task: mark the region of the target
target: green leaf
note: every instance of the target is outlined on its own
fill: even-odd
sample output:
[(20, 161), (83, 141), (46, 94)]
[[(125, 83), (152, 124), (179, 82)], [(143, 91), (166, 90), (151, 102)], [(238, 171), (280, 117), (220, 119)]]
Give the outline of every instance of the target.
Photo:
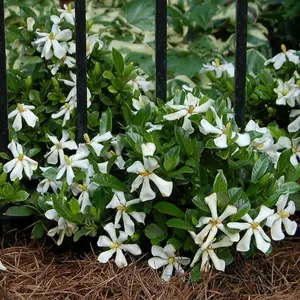
[(205, 204), (204, 197), (200, 195), (196, 195), (192, 200), (193, 203), (201, 210), (206, 212), (210, 212), (210, 210), (206, 203)]
[(150, 240), (151, 238), (152, 243), (157, 244), (161, 241), (167, 238), (167, 233), (160, 228), (157, 224), (153, 223), (147, 225), (145, 229), (145, 234)]
[(251, 208), (251, 204), (249, 200), (246, 195), (243, 194), (242, 198), (241, 198), (235, 202), (234, 206), (237, 207), (237, 213), (229, 218), (233, 222), (240, 220), (242, 216), (244, 216)]
[(13, 197), (14, 201), (24, 201), (28, 199), (29, 195), (26, 191), (18, 191)]
[(122, 111), (126, 125), (132, 125), (134, 121), (134, 117), (130, 108), (127, 102), (124, 102), (122, 109)]
[(162, 213), (177, 217), (182, 218), (184, 218), (184, 212), (175, 205), (171, 203), (165, 202), (159, 202), (153, 207)]
[(4, 152), (0, 152), (0, 157), (6, 160), (11, 160), (11, 158), (8, 154)]
[(98, 119), (99, 117), (99, 113), (98, 111), (95, 111), (91, 112), (88, 116), (88, 123), (90, 127), (96, 127), (99, 123)]
[(28, 157), (32, 157), (39, 153), (41, 150), (40, 148), (34, 148), (30, 149), (28, 152), (27, 150), (27, 155)]
[(5, 213), (4, 214), (4, 215), (11, 216), (30, 216), (34, 214), (36, 212), (33, 209), (27, 206), (11, 206), (13, 207), (9, 207)]
[(73, 214), (77, 214), (80, 213), (80, 206), (78, 202), (75, 198), (72, 198), (69, 203), (69, 206), (70, 210)]
[(76, 242), (83, 236), (87, 235), (88, 234), (88, 230), (84, 227), (83, 227), (80, 229), (74, 234), (73, 241)]
[(176, 237), (172, 237), (174, 238), (171, 238), (167, 240), (167, 244), (172, 244), (176, 250), (180, 249), (183, 245), (183, 241), (180, 239)]
[(294, 182), (286, 182), (279, 186), (276, 192), (282, 194), (293, 194), (300, 191), (300, 185), (298, 183)]
[(200, 264), (201, 263), (197, 263), (192, 269), (190, 275), (190, 280), (193, 282), (199, 281), (201, 279)]
[(42, 173), (43, 177), (47, 179), (55, 181), (58, 173), (58, 169), (56, 168), (49, 168), (49, 169)]
[(258, 74), (260, 71), (264, 69), (264, 63), (266, 60), (266, 59), (261, 53), (254, 49), (251, 49), (247, 51), (247, 71), (248, 73), (253, 72), (254, 74)]
[(134, 124), (138, 126), (144, 126), (151, 116), (151, 108), (150, 104), (147, 105), (139, 110), (135, 116), (134, 120)]
[(265, 173), (268, 169), (270, 161), (268, 157), (263, 157), (262, 155), (256, 162), (253, 167), (251, 178), (252, 181), (255, 181), (261, 178)]
[(101, 173), (97, 174), (93, 177), (95, 183), (97, 183), (100, 185), (109, 187), (116, 190), (125, 192), (127, 189), (125, 185), (119, 180), (113, 176), (109, 174), (99, 174)]
[(112, 57), (113, 63), (116, 69), (119, 74), (122, 74), (124, 70), (124, 59), (122, 55), (119, 51), (114, 48), (112, 50)]
[(226, 192), (227, 190), (227, 180), (223, 172), (223, 170), (219, 170), (214, 182), (213, 187), (214, 192)]
[(175, 127), (175, 137), (178, 144), (179, 145), (182, 152), (187, 154), (191, 156), (194, 150), (192, 141), (189, 135), (185, 130), (180, 127)]
[(233, 187), (235, 188), (230, 188), (228, 191), (228, 195), (230, 200), (229, 204), (233, 204), (240, 199), (243, 193), (243, 190), (241, 188)]
[(168, 219), (167, 225), (170, 227), (181, 229), (193, 231), (195, 230), (193, 225), (185, 220), (184, 220), (177, 218), (173, 218), (169, 220)]
[(40, 222), (36, 223), (32, 231), (32, 238), (36, 238), (37, 239), (42, 238), (43, 235), (45, 231), (44, 227), (42, 223), (43, 222)]
[(180, 160), (180, 155), (179, 157), (180, 149), (180, 148), (176, 146), (174, 147), (172, 147), (164, 156), (164, 161), (163, 165), (166, 172), (173, 170), (179, 164)]
[(107, 132), (112, 130), (112, 113), (109, 107), (105, 112), (103, 112), (100, 120), (99, 131), (100, 134), (105, 134)]

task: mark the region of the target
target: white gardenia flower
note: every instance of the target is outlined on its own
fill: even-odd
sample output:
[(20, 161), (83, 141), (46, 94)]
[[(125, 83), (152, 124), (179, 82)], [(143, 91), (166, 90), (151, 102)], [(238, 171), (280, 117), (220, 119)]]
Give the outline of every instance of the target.
[(292, 150), (292, 156), (290, 157), (290, 161), (293, 166), (297, 166), (299, 164), (298, 160), (300, 160), (300, 137), (294, 139), (290, 139), (287, 137), (281, 136), (277, 142), (277, 149), (283, 149), (283, 148)]
[(233, 243), (239, 241), (239, 233), (235, 233), (233, 234), (228, 231), (224, 226), (223, 221), (228, 217), (237, 213), (237, 208), (232, 205), (228, 205), (220, 216), (218, 216), (217, 207), (217, 195), (218, 194), (214, 193), (204, 198), (205, 202), (208, 206), (211, 212), (211, 217), (201, 217), (197, 226), (195, 227), (203, 227), (201, 226), (206, 225), (200, 232), (200, 233), (195, 236), (195, 241), (197, 244), (202, 243), (202, 249), (206, 249), (213, 241), (219, 230), (226, 234)]
[(28, 126), (34, 128), (38, 119), (38, 118), (31, 110), (35, 110), (35, 107), (31, 105), (27, 105), (18, 103), (17, 108), (8, 114), (8, 119), (15, 117), (12, 127), (17, 131), (21, 130), (22, 128), (22, 118), (24, 119)]
[[(76, 78), (76, 74), (70, 71), (70, 74), (71, 80), (59, 79), (59, 80), (64, 82), (67, 85), (72, 87), (72, 88), (68, 95), (66, 99), (66, 102), (68, 102), (74, 99), (75, 100), (77, 100), (77, 89), (76, 82), (77, 82)], [(87, 106), (88, 108), (91, 104), (91, 94), (89, 89), (87, 87)]]
[(27, 26), (28, 31), (33, 31), (33, 29), (35, 22), (34, 18), (30, 17), (29, 16), (26, 20)]
[(190, 259), (186, 257), (178, 257), (174, 255), (176, 251), (173, 245), (172, 244), (168, 244), (163, 248), (159, 246), (154, 245), (151, 249), (151, 252), (154, 257), (153, 257), (148, 260), (148, 264), (149, 264), (151, 268), (155, 269), (155, 270), (165, 266), (161, 276), (162, 280), (168, 281), (172, 278), (174, 267), (175, 269), (175, 273), (181, 276), (185, 273), (182, 267), (187, 265), (190, 263)]
[(173, 182), (164, 180), (152, 172), (159, 167), (157, 160), (153, 158), (149, 158), (146, 156), (153, 156), (156, 149), (155, 144), (151, 143), (147, 143), (141, 145), (143, 157), (143, 163), (137, 161), (126, 170), (130, 173), (134, 173), (139, 174), (132, 184), (131, 192), (136, 191), (142, 183), (142, 187), (140, 193), (140, 197), (141, 201), (146, 201), (154, 199), (156, 196), (155, 192), (152, 189), (150, 185), (150, 180), (155, 184), (161, 193), (163, 197), (168, 197), (171, 195), (173, 187)]
[(2, 263), (0, 260), (0, 271), (6, 271), (7, 269)]
[[(201, 261), (200, 272), (207, 272), (210, 270), (211, 266), (209, 262), (211, 260), (215, 268), (216, 269), (220, 271), (224, 271), (225, 269), (226, 264), (224, 260), (218, 258), (215, 252), (216, 249), (226, 247), (230, 247), (233, 243), (226, 235), (224, 238), (217, 242), (212, 241), (204, 250), (201, 246), (201, 244), (197, 243), (200, 247), (196, 253), (193, 260), (191, 264), (192, 268), (199, 260), (201, 256)], [(190, 232), (193, 238), (195, 237), (195, 234), (192, 232)]]
[(177, 112), (173, 113), (164, 116), (163, 118), (170, 121), (175, 120), (177, 120), (181, 118), (184, 118), (184, 120), (182, 128), (188, 132), (190, 134), (194, 132), (194, 127), (193, 129), (192, 123), (189, 119), (190, 116), (194, 114), (204, 113), (211, 107), (213, 103), (212, 99), (207, 100), (204, 104), (200, 104), (200, 99), (196, 97), (195, 97), (190, 93), (188, 93), (184, 101), (183, 105), (176, 105), (168, 103), (166, 104)]
[(20, 181), (23, 177), (23, 170), (28, 178), (31, 179), (32, 174), (33, 176), (33, 171), (37, 169), (38, 165), (38, 163), (25, 155), (23, 152), (23, 147), (19, 144), (13, 140), (12, 140), (10, 144), (8, 145), (8, 149), (10, 150), (14, 157), (11, 161), (7, 162), (3, 167), (4, 172), (8, 173), (11, 172), (10, 177), (11, 181), (15, 181), (18, 178)]
[(81, 208), (80, 210), (82, 214), (83, 213), (84, 213), (86, 207), (91, 205), (91, 203), (89, 195), (89, 191), (93, 185), (96, 185), (96, 183), (92, 183), (89, 177), (87, 176), (86, 180), (84, 180), (83, 184), (72, 183), (71, 188), (72, 192), (74, 196), (78, 196), (80, 194), (79, 199), (78, 197), (78, 202)]
[(70, 119), (72, 111), (77, 107), (77, 103), (76, 98), (72, 98), (69, 102), (70, 103), (65, 103), (60, 109), (57, 113), (51, 115), (52, 118), (55, 119), (59, 118), (62, 116), (64, 116), (62, 124), (62, 126), (65, 126), (67, 121)]
[(300, 129), (300, 109), (296, 109), (292, 110), (289, 116), (291, 118), (295, 118), (296, 116), (296, 119), (289, 124), (288, 127), (288, 131), (291, 132), (298, 132)]
[(202, 73), (210, 71), (214, 71), (216, 75), (217, 78), (220, 78), (225, 71), (227, 72), (230, 78), (234, 77), (234, 65), (231, 63), (224, 64), (220, 64), (220, 63), (219, 59), (215, 59), (215, 61), (212, 61), (211, 65), (209, 65), (203, 64), (203, 67), (200, 72)]
[(261, 222), (269, 217), (274, 214), (274, 210), (262, 205), (259, 213), (254, 220), (248, 215), (250, 214), (245, 214), (241, 219), (245, 221), (245, 223), (237, 222), (231, 222), (227, 224), (228, 228), (243, 230), (247, 230), (245, 234), (238, 244), (236, 249), (239, 251), (245, 252), (249, 251), (252, 235), (254, 234), (255, 239), (257, 248), (264, 253), (266, 253), (270, 247), (270, 238), (266, 234), (260, 225)]
[(65, 218), (60, 217), (55, 209), (51, 209), (47, 211), (46, 211), (45, 215), (47, 219), (54, 220), (58, 223), (58, 225), (48, 231), (47, 235), (53, 237), (58, 234), (57, 246), (61, 245), (63, 241), (65, 236), (71, 237), (72, 235), (76, 233), (79, 229), (77, 225), (64, 219)]
[(203, 134), (207, 135), (208, 134), (215, 134), (218, 136), (213, 139), (214, 143), (218, 148), (223, 149), (227, 148), (228, 146), (228, 138), (233, 139), (237, 136), (238, 137), (235, 142), (238, 146), (243, 147), (248, 146), (251, 142), (249, 134), (247, 133), (242, 134), (232, 131), (231, 136), (231, 137), (228, 136), (230, 127), (231, 127), (231, 123), (229, 122), (225, 125), (223, 122), (223, 116), (220, 118), (217, 114), (217, 113), (213, 107), (210, 107), (211, 111), (213, 112), (216, 123), (216, 126), (214, 126), (205, 119), (200, 120), (200, 126), (201, 124), (200, 130)]
[(42, 32), (38, 30), (36, 32), (39, 37), (38, 39), (31, 43), (36, 46), (37, 46), (37, 50), (42, 53), (41, 57), (43, 58), (44, 57), (48, 60), (52, 58), (53, 54), (59, 59), (61, 59), (66, 56), (67, 51), (65, 47), (58, 42), (65, 42), (71, 39), (72, 37), (72, 32), (70, 29), (66, 29), (62, 31), (60, 29), (58, 25), (57, 24), (53, 24), (52, 28), (50, 33)]
[(268, 60), (264, 63), (265, 66), (271, 63), (273, 63), (274, 68), (277, 70), (281, 68), (283, 64), (287, 61), (293, 62), (294, 64), (298, 64), (299, 62), (299, 56), (295, 55), (296, 51), (294, 50), (288, 50), (287, 52), (285, 45), (281, 45), (281, 50), (283, 51), (272, 58)]
[(66, 172), (66, 178), (68, 185), (71, 185), (75, 176), (73, 169), (74, 167), (86, 170), (89, 168), (89, 159), (88, 161), (87, 157), (89, 154), (89, 152), (85, 145), (79, 145), (79, 148), (75, 154), (69, 157), (65, 155), (64, 158), (64, 163), (60, 166), (59, 171), (56, 178), (57, 180), (61, 178)]
[(285, 236), (282, 230), (282, 223), (283, 223), (285, 230), (288, 235), (294, 235), (297, 229), (297, 223), (296, 221), (292, 221), (288, 218), (295, 213), (295, 204), (293, 201), (289, 201), (287, 206), (286, 206), (288, 199), (289, 195), (288, 194), (286, 195), (282, 195), (280, 196), (276, 205), (277, 209), (277, 212), (269, 217), (268, 218), (266, 224), (267, 226), (271, 228), (271, 235), (272, 239), (276, 241), (284, 239)]
[(124, 193), (120, 191), (114, 190), (113, 189), (114, 195), (112, 199), (105, 208), (110, 209), (117, 209), (117, 212), (115, 217), (115, 221), (114, 223), (116, 227), (119, 223), (121, 218), (123, 219), (125, 233), (131, 236), (133, 235), (135, 231), (135, 227), (134, 223), (131, 219), (130, 216), (131, 217), (140, 223), (144, 223), (146, 215), (144, 212), (140, 212), (132, 211), (127, 213), (126, 210), (129, 206), (142, 202), (139, 198), (128, 201), (126, 201)]
[(128, 84), (133, 86), (133, 89), (134, 91), (140, 89), (144, 92), (146, 93), (151, 90), (154, 90), (154, 86), (153, 82), (149, 81), (148, 81), (142, 76), (138, 76), (134, 79), (129, 81)]
[(88, 135), (89, 134), (84, 134), (84, 138), (86, 142), (86, 144), (91, 146), (94, 150), (97, 156), (100, 156), (101, 152), (104, 147), (101, 143), (105, 142), (113, 138), (113, 137), (110, 131), (109, 131), (104, 134), (101, 134), (103, 135), (97, 134), (91, 141), (90, 139)]
[[(48, 191), (49, 187), (51, 187), (54, 193), (57, 193), (57, 190), (62, 188), (62, 182), (60, 181), (53, 180), (45, 178), (39, 183), (37, 187), (37, 191), (43, 195)], [(40, 168), (42, 172), (46, 172), (48, 170), (52, 168), (50, 167), (40, 167)]]
[(75, 141), (73, 140), (69, 140), (69, 132), (63, 129), (62, 133), (62, 137), (60, 141), (58, 140), (56, 136), (53, 136), (49, 134), (47, 134), (47, 136), (52, 143), (55, 145), (51, 147), (49, 152), (45, 155), (45, 158), (47, 158), (47, 162), (54, 165), (58, 163), (58, 158), (59, 156), (61, 166), (64, 162), (64, 149), (75, 150), (79, 149)]
[(147, 122), (145, 125), (146, 129), (147, 127), (146, 131), (150, 133), (151, 132), (155, 131), (159, 131), (162, 130), (163, 126), (164, 125), (152, 124), (151, 122)]
[(70, 56), (65, 56), (56, 63), (52, 65), (49, 65), (49, 67), (51, 70), (52, 75), (56, 75), (58, 71), (62, 65), (67, 65), (69, 69), (75, 67), (76, 63), (76, 59)]
[(294, 95), (294, 85), (295, 81), (293, 76), (289, 81), (285, 82), (284, 82), (280, 79), (277, 80), (278, 86), (278, 87), (274, 89), (274, 91), (277, 95), (276, 104), (279, 105), (284, 105), (288, 104), (290, 107), (294, 107), (295, 105), (295, 96), (297, 95)]
[(60, 20), (65, 19), (66, 22), (70, 24), (75, 25), (75, 9), (72, 9), (72, 8), (71, 4), (64, 4), (64, 9), (58, 9), (59, 12), (61, 12), (60, 16)]
[(141, 109), (145, 107), (149, 104), (152, 109), (155, 109), (156, 105), (155, 106), (154, 102), (150, 101), (148, 97), (140, 94), (139, 99), (132, 99), (132, 106), (137, 110), (132, 112), (134, 113), (132, 114), (137, 114), (137, 112)]
[(98, 257), (98, 261), (101, 263), (107, 263), (114, 253), (116, 253), (115, 261), (116, 265), (120, 268), (125, 267), (128, 265), (127, 261), (122, 251), (126, 251), (136, 256), (142, 254), (140, 247), (136, 244), (122, 244), (127, 240), (128, 236), (125, 232), (119, 230), (119, 235), (117, 238), (116, 229), (113, 223), (109, 223), (104, 226), (104, 230), (109, 234), (110, 238), (104, 235), (100, 236), (97, 245), (100, 247), (106, 247), (110, 249), (101, 253)]

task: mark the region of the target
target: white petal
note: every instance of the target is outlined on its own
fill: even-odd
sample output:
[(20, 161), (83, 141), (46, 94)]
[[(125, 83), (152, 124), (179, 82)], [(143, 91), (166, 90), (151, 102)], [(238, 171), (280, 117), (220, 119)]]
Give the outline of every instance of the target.
[(126, 170), (128, 171), (126, 172), (139, 174), (145, 171), (145, 167), (144, 166), (140, 161), (137, 161)]
[(54, 51), (54, 55), (58, 58), (61, 59), (66, 56), (66, 54), (67, 50), (62, 46), (61, 45), (57, 40), (53, 40), (52, 43)]
[(117, 248), (115, 260), (116, 265), (120, 268), (126, 267), (128, 264), (124, 255), (121, 249), (119, 248)]
[(143, 212), (138, 212), (132, 211), (134, 212), (130, 212), (129, 215), (131, 215), (137, 222), (142, 223), (144, 224), (146, 216), (147, 215)]
[(230, 240), (230, 241), (234, 242), (238, 242), (240, 240), (240, 236), (239, 233), (232, 233), (228, 231), (230, 230), (227, 230), (223, 224), (219, 224), (218, 227), (218, 228), (226, 234)]
[(107, 263), (112, 256), (116, 251), (116, 249), (111, 249), (106, 251), (105, 251), (101, 253), (100, 254), (98, 257), (98, 261), (101, 263)]
[(257, 248), (264, 253), (266, 253), (270, 247), (270, 243), (265, 241), (258, 230), (254, 230), (254, 234)]
[(138, 189), (141, 184), (143, 183), (144, 179), (144, 177), (140, 175), (133, 181), (131, 188), (131, 192), (132, 192)]
[(212, 194), (206, 197), (205, 198), (204, 200), (207, 205), (208, 205), (211, 212), (212, 217), (215, 221), (218, 217), (217, 208), (217, 195), (216, 193), (212, 193)]
[(211, 265), (209, 263), (209, 256), (207, 251), (204, 251), (202, 255), (202, 257), (200, 269), (201, 272), (208, 272), (211, 267)]
[(22, 120), (20, 112), (19, 114), (17, 114), (15, 118), (12, 126), (15, 130), (16, 131), (18, 131), (22, 129)]
[(176, 250), (172, 244), (167, 244), (163, 249), (163, 250), (167, 255), (169, 257), (174, 257), (175, 255)]
[(163, 118), (170, 121), (175, 120), (177, 120), (187, 115), (188, 111), (185, 109), (181, 110), (180, 110), (174, 113), (173, 113), (163, 116)]
[(33, 113), (29, 110), (27, 110), (22, 113), (22, 116), (25, 120), (28, 125), (28, 126), (33, 127), (35, 127), (36, 123), (36, 122), (38, 119), (38, 117)]
[(0, 271), (6, 271), (7, 269), (2, 263), (0, 260)]
[(273, 224), (271, 228), (271, 235), (272, 239), (276, 241), (284, 239), (285, 236), (282, 230), (282, 220), (283, 219), (279, 218)]
[(135, 226), (133, 222), (129, 216), (126, 212), (123, 212), (122, 215), (123, 219), (124, 227), (125, 232), (130, 236), (132, 236), (135, 232)]
[(238, 138), (235, 142), (238, 146), (243, 147), (247, 146), (249, 145), (251, 141), (250, 136), (248, 133), (241, 134), (237, 133), (238, 137)]
[(259, 223), (267, 218), (271, 215), (274, 214), (274, 210), (267, 207), (263, 205), (262, 205), (260, 209), (260, 211), (256, 218), (254, 219), (254, 223), (255, 222)]
[(56, 39), (59, 41), (67, 41), (71, 39), (72, 37), (72, 31), (69, 29), (65, 29), (67, 30), (63, 30), (56, 35)]
[(246, 232), (242, 239), (241, 239), (237, 245), (237, 251), (246, 252), (250, 249), (251, 237), (252, 239), (253, 232), (252, 228), (249, 228)]
[(73, 180), (75, 177), (75, 175), (71, 166), (69, 165), (67, 165), (66, 170), (67, 173), (66, 178), (68, 185), (71, 185), (72, 184)]
[(106, 236), (103, 235), (99, 237), (97, 244), (100, 247), (109, 247), (114, 244), (113, 243), (107, 236)]
[(219, 217), (219, 219), (221, 222), (227, 218), (229, 216), (233, 215), (237, 213), (237, 209), (236, 207), (232, 205), (228, 205), (224, 211)]
[(149, 179), (148, 176), (145, 176), (144, 178), (142, 187), (140, 193), (140, 198), (142, 202), (154, 199), (156, 195), (154, 191), (152, 189), (150, 185)]
[(283, 218), (283, 221), (282, 219), (285, 229), (286, 233), (290, 235), (294, 235), (297, 229), (297, 223), (296, 221), (292, 221), (287, 218)]
[(222, 134), (222, 135), (214, 139), (214, 142), (217, 147), (221, 149), (227, 148), (228, 146), (227, 142), (227, 138), (226, 134)]
[(173, 182), (164, 180), (155, 174), (153, 172), (150, 177), (150, 178), (155, 184), (161, 193), (163, 197), (168, 197), (171, 195), (173, 188)]
[(267, 220), (266, 224), (268, 227), (272, 227), (273, 224), (276, 220), (281, 219), (280, 215), (277, 213), (276, 213), (272, 215), (267, 218)]
[(136, 255), (141, 255), (142, 253), (141, 249), (140, 248), (137, 244), (122, 244), (120, 247), (121, 249), (131, 253), (133, 255), (138, 256)]
[(282, 136), (278, 139), (277, 144), (278, 149), (282, 149), (283, 148), (288, 149), (292, 148), (292, 144), (290, 139), (287, 137)]
[(278, 200), (276, 204), (278, 212), (279, 212), (284, 209), (287, 203), (289, 195), (288, 194), (286, 195), (281, 195)]
[(191, 267), (193, 267), (199, 260), (202, 253), (203, 252), (201, 248), (199, 248), (196, 253), (191, 263)]
[(232, 245), (233, 243), (226, 235), (225, 237), (220, 240), (220, 241), (213, 243), (210, 247), (210, 248), (215, 249), (224, 247), (228, 247)]
[(23, 166), (21, 162), (19, 161), (18, 161), (15, 166), (10, 175), (10, 177), (11, 181), (15, 181), (18, 177), (21, 180), (23, 177), (22, 173), (23, 171)]
[(194, 131), (194, 127), (193, 129), (192, 123), (189, 119), (189, 116), (191, 115), (188, 115), (184, 117), (184, 121), (182, 127), (182, 128), (190, 134), (192, 134)]
[(225, 261), (221, 259), (219, 259), (213, 250), (208, 250), (208, 253), (213, 263), (215, 268), (220, 271), (224, 271), (225, 269)]
[(162, 274), (161, 277), (163, 280), (168, 281), (171, 279), (173, 271), (173, 264), (168, 264), (164, 269)]
[(211, 133), (220, 134), (224, 133), (219, 128), (215, 127), (208, 122), (207, 120), (203, 119), (202, 119), (200, 123), (202, 128), (204, 129), (206, 133)]
[(242, 231), (243, 230), (250, 229), (248, 228), (252, 225), (248, 223), (235, 222), (231, 222), (227, 224), (228, 227), (234, 229), (238, 229)]
[(153, 156), (156, 150), (156, 147), (154, 143), (145, 143), (147, 144), (142, 144), (141, 147), (143, 156)]
[(163, 266), (168, 265), (168, 259), (163, 259), (159, 257), (153, 257), (148, 260), (148, 262), (149, 266), (154, 269), (156, 270), (157, 269), (161, 268)]
[(9, 173), (15, 166), (18, 161), (18, 158), (14, 158), (14, 159), (6, 163), (3, 167), (3, 169), (5, 173)]
[(58, 214), (55, 209), (51, 209), (47, 211), (46, 211), (45, 215), (47, 219), (51, 220), (55, 219), (58, 215)]
[(218, 231), (218, 228), (216, 226), (212, 226), (211, 231), (210, 231), (208, 236), (207, 238), (201, 247), (204, 250), (212, 243)]
[(203, 113), (207, 111), (212, 105), (213, 104), (213, 100), (210, 99), (203, 104), (199, 106), (198, 106), (194, 109), (194, 113)]
[(284, 212), (289, 213), (287, 214), (292, 215), (294, 214), (296, 209), (295, 204), (293, 201), (289, 201), (288, 205), (284, 210)]
[(107, 231), (107, 232), (109, 235), (112, 241), (112, 242), (116, 243), (117, 240), (116, 231), (114, 224), (111, 222), (109, 223), (104, 226), (104, 230)]

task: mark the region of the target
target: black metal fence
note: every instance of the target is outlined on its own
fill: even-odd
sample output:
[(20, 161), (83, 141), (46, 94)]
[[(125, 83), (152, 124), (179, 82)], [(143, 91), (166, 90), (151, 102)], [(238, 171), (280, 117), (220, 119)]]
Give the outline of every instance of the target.
[[(83, 141), (83, 134), (87, 132), (87, 80), (86, 76), (87, 72), (86, 49), (86, 0), (75, 0), (76, 28), (76, 57), (77, 89), (77, 141)], [(246, 79), (246, 54), (247, 32), (247, 22), (248, 0), (236, 0), (236, 48), (235, 71), (235, 116), (238, 125), (243, 131), (245, 120), (245, 101)], [(156, 91), (156, 97), (166, 101), (167, 69), (167, 0), (156, 0)], [(7, 90), (6, 67), (5, 25), (4, 8), (4, 0), (0, 0), (0, 118), (1, 122), (0, 129), (0, 152), (6, 152), (8, 143), (8, 111)]]

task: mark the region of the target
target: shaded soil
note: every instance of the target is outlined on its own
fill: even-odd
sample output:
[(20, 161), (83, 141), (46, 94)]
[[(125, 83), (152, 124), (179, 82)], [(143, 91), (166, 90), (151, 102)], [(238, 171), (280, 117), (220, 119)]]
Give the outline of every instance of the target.
[(0, 273), (0, 299), (7, 300), (25, 299), (44, 300), (56, 300), (60, 299), (67, 300), (92, 300), (96, 299), (129, 300), (142, 300), (146, 299), (165, 300), (175, 300), (220, 299), (255, 300), (274, 299), (295, 300), (300, 299), (300, 238), (295, 236), (292, 240), (288, 238), (282, 242), (275, 244), (273, 253), (268, 257), (259, 253), (255, 254), (252, 258), (245, 260), (238, 254), (235, 255), (236, 263), (226, 268), (226, 273), (212, 272), (206, 275), (199, 283), (190, 283), (186, 280), (177, 278), (168, 283), (162, 282), (158, 273), (147, 266), (144, 258), (130, 264), (127, 268), (119, 269), (112, 263), (102, 265), (97, 262), (97, 256), (93, 253), (76, 260), (71, 260), (66, 254), (58, 256), (50, 253), (44, 248), (34, 245), (12, 247), (0, 250), (0, 259), (9, 271)]

